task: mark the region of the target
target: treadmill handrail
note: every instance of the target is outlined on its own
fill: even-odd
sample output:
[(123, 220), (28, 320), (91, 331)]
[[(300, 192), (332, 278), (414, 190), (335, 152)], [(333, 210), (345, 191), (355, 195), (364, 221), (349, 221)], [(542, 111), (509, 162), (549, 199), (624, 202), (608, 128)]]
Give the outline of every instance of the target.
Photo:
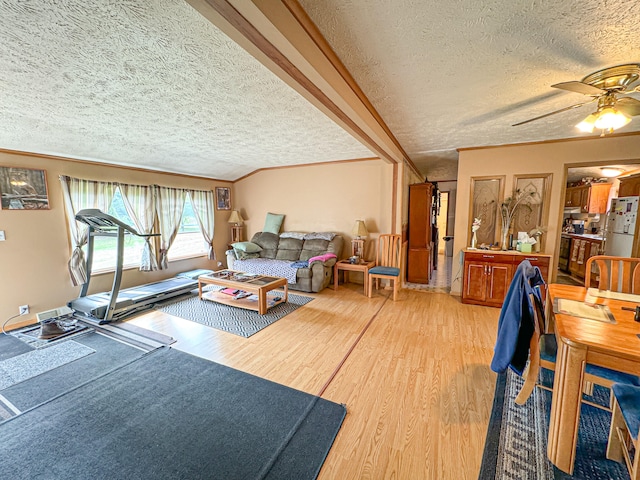
[(151, 237), (161, 235), (156, 233), (148, 234), (140, 233), (131, 226), (126, 224), (114, 217), (105, 213), (98, 209), (84, 209), (77, 212), (75, 219), (93, 228), (93, 233), (98, 236), (102, 234), (111, 236), (114, 234), (114, 230), (121, 228), (126, 232), (141, 237)]

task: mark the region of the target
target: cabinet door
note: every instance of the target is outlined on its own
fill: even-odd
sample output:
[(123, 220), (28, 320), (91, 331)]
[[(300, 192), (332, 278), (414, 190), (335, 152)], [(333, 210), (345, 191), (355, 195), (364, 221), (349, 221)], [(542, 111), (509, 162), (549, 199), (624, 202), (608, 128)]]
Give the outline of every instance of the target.
[(580, 247), (580, 240), (576, 238), (572, 238), (571, 249), (571, 254), (569, 262), (569, 270), (572, 275), (576, 275), (579, 268), (578, 260), (578, 256)]
[(571, 205), (569, 206), (576, 207), (581, 207), (582, 203), (582, 193), (584, 189), (583, 187), (573, 187), (575, 188), (571, 188), (571, 194), (570, 199)]
[(585, 213), (589, 213), (590, 197), (591, 191), (590, 187), (581, 187), (580, 196), (580, 206), (581, 212)]
[(407, 281), (413, 283), (428, 284), (430, 280), (430, 274), (431, 270), (430, 266), (431, 256), (431, 249), (410, 249), (408, 250), (407, 273)]
[(599, 214), (606, 213), (606, 210), (608, 202), (609, 193), (611, 188), (611, 184), (594, 184), (589, 189), (590, 192), (588, 200), (588, 212), (593, 214), (597, 213)]
[(433, 188), (432, 184), (415, 184), (409, 186), (409, 203), (408, 248), (413, 249), (428, 249), (432, 241), (431, 222), (431, 205)]
[(571, 207), (571, 198), (572, 190), (571, 188), (567, 188), (565, 193), (565, 197), (564, 206), (567, 207)]
[(463, 291), (462, 299), (463, 303), (475, 303), (479, 302), (484, 303), (486, 298), (487, 284), (487, 264), (479, 262), (464, 262), (464, 268)]
[(618, 195), (619, 197), (630, 196), (636, 196), (640, 195), (640, 176), (636, 175), (622, 179), (620, 179), (620, 183)]
[(586, 260), (587, 262), (589, 252), (588, 251), (590, 247), (590, 242), (586, 240), (578, 240), (579, 246), (577, 264), (578, 262), (578, 269), (576, 273), (579, 278), (584, 278), (586, 265)]
[(513, 275), (512, 264), (489, 263), (488, 265), (487, 290), (486, 304), (492, 306), (501, 306), (508, 291)]

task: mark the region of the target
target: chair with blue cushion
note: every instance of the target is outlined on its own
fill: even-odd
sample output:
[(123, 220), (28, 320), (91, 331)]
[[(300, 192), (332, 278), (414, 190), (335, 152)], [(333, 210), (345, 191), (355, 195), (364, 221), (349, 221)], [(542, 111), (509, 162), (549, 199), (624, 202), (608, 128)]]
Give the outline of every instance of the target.
[[(534, 306), (534, 332), (531, 338), (528, 370), (524, 373), (525, 381), (514, 402), (520, 405), (524, 404), (532, 392), (535, 386), (549, 390), (553, 390), (538, 383), (539, 368), (544, 368), (555, 372), (555, 368), (557, 352), (557, 342), (554, 334), (544, 334), (544, 312), (542, 304), (534, 295), (530, 295), (530, 300)], [(585, 384), (592, 384), (610, 388), (617, 383), (640, 387), (640, 377), (594, 365), (586, 364), (584, 378)], [(608, 411), (612, 409), (583, 399), (583, 403)]]
[(396, 301), (401, 275), (402, 239), (401, 235), (395, 234), (384, 234), (379, 237), (378, 241), (376, 259), (376, 266), (368, 270), (368, 297), (372, 297), (373, 282), (374, 278), (376, 282), (376, 289), (379, 288), (379, 279), (386, 279), (393, 282), (393, 300)]
[(624, 460), (632, 480), (640, 480), (640, 443), (638, 439), (640, 427), (640, 387), (626, 384), (616, 384), (612, 385), (612, 392), (614, 399), (613, 411), (606, 455), (608, 459), (620, 462)]

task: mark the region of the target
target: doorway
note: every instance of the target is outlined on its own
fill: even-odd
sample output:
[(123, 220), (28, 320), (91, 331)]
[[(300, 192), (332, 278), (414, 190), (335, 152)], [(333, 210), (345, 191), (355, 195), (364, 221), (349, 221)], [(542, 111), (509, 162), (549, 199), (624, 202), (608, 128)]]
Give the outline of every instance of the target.
[[(560, 248), (558, 252), (558, 268), (555, 281), (562, 284), (584, 285), (586, 277), (594, 279), (596, 272), (585, 272), (586, 261), (590, 256), (606, 254), (607, 250), (607, 235), (608, 213), (613, 198), (617, 198), (621, 180), (628, 181), (640, 171), (640, 165), (626, 161), (616, 165), (598, 164), (567, 168), (563, 216), (559, 228), (561, 233)], [(607, 175), (602, 172), (605, 167), (617, 167), (621, 172), (617, 175)], [(593, 202), (592, 198), (603, 197), (602, 202)], [(574, 200), (574, 195), (581, 195), (580, 201)], [(595, 193), (602, 190), (606, 192), (602, 195)]]
[(438, 255), (444, 255), (445, 251), (445, 243), (444, 237), (447, 236), (448, 216), (449, 192), (440, 192), (440, 205), (438, 210), (438, 214), (436, 220), (438, 231), (439, 240), (438, 243)]

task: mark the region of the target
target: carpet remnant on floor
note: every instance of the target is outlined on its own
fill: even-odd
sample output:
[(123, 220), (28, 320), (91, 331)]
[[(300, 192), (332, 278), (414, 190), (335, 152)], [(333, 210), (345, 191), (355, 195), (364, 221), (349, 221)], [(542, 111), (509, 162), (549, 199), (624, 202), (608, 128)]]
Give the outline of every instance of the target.
[(50, 347), (33, 350), (4, 360), (0, 363), (0, 391), (11, 386), (61, 366), (95, 352), (92, 348), (86, 346), (70, 340), (57, 344), (51, 345)]

